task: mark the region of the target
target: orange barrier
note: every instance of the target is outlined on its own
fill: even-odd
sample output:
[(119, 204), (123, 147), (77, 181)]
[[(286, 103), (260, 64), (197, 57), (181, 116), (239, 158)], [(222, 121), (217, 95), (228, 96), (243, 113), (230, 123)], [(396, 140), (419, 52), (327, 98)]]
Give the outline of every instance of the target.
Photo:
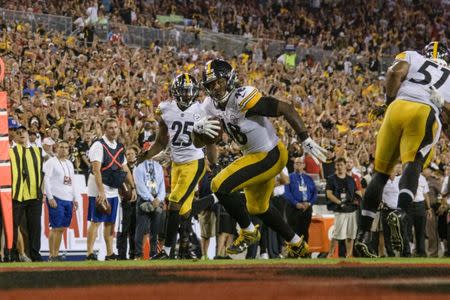
[(327, 217), (323, 216), (313, 216), (311, 222), (309, 229), (309, 238), (308, 245), (309, 243), (310, 252), (328, 252), (330, 248), (331, 230), (334, 223), (334, 216)]
[[(8, 249), (12, 249), (13, 239), (13, 229), (12, 208), (11, 185), (11, 171), (9, 157), (9, 145), (8, 126), (7, 103), (7, 93), (1, 90), (0, 95), (0, 175), (0, 203), (1, 207), (3, 224), (5, 229), (6, 242), (6, 246)], [(5, 66), (3, 61), (0, 57), (0, 82), (3, 81), (5, 73)]]

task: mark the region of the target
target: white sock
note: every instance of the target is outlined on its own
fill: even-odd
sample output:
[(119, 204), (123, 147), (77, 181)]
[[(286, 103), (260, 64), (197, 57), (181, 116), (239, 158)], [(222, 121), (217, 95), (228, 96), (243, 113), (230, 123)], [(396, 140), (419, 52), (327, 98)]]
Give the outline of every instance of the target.
[(164, 248), (163, 248), (167, 255), (170, 255), (171, 247), (168, 247), (164, 246)]
[(296, 233), (292, 239), (291, 239), (290, 243), (293, 244), (297, 243), (301, 240), (299, 236), (298, 236)]
[(246, 228), (242, 228), (243, 230), (248, 231), (254, 231), (255, 229), (255, 225), (254, 227), (253, 223), (249, 223), (251, 224)]

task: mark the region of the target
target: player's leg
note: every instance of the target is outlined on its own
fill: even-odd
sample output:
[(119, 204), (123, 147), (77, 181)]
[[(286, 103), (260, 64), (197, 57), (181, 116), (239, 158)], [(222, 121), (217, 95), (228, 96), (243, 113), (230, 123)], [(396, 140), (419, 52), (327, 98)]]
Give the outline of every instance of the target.
[(287, 151), (282, 143), (278, 143), (277, 147), (266, 153), (255, 153), (246, 155), (234, 162), (218, 174), (212, 181), (212, 190), (216, 195), (221, 203), (233, 218), (239, 223), (241, 230), (238, 237), (226, 251), (230, 254), (234, 254), (242, 252), (250, 245), (258, 242), (260, 238), (260, 234), (258, 228), (253, 226), (247, 213), (242, 207), (242, 202), (236, 199), (229, 194), (243, 188), (246, 196), (246, 203), (248, 212), (259, 217), (269, 226), (283, 234), (287, 241), (291, 241), (295, 237), (294, 243), (299, 243), (301, 240), (284, 221), (279, 212), (273, 207), (269, 207), (270, 197), (273, 191), (275, 176), (280, 173), (287, 161), (288, 156)]
[(199, 181), (204, 174), (206, 165), (204, 158), (183, 164), (172, 164), (171, 183), (172, 190), (169, 196), (169, 201), (166, 234), (163, 251), (152, 257), (152, 259), (168, 259), (177, 234), (180, 223), (180, 216), (188, 217), (191, 211), (194, 194), (195, 189)]
[(283, 217), (276, 207), (272, 205), (270, 200), (275, 184), (275, 179), (271, 178), (270, 180), (260, 184), (256, 184), (244, 189), (247, 201), (246, 203), (249, 213), (258, 217), (264, 222), (264, 224), (271, 228), (283, 237), (283, 238), (288, 244), (288, 253), (289, 257), (296, 257), (305, 256), (308, 252), (308, 246), (303, 236), (298, 236), (283, 218)]
[(390, 213), (387, 219), (391, 232), (391, 239), (393, 248), (401, 252), (403, 249), (403, 228), (406, 222), (406, 211), (414, 199), (417, 191), (419, 178), (423, 168), (430, 162), (433, 156), (433, 148), (439, 137), (440, 129), (436, 120), (436, 113), (430, 106), (419, 103), (409, 102), (408, 109), (409, 120), (405, 125), (400, 144), (400, 150), (401, 160), (404, 167), (399, 184), (398, 209)]
[(360, 224), (355, 245), (357, 255), (365, 257), (376, 257), (375, 251), (370, 247), (371, 236), (370, 229), (377, 210), (382, 200), (382, 195), (384, 187), (400, 155), (399, 149), (401, 134), (401, 120), (398, 120), (400, 108), (395, 101), (388, 108), (382, 125), (378, 133), (377, 138), (375, 157), (375, 172), (365, 192), (361, 205), (361, 215)]

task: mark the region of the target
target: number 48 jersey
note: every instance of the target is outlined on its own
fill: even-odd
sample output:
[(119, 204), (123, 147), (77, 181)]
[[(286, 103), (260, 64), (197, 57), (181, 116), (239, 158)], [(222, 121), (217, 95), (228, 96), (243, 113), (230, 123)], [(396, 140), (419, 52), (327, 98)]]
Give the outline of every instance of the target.
[(206, 97), (202, 104), (205, 115), (219, 117), (222, 121), (222, 126), (229, 136), (240, 146), (240, 150), (245, 154), (260, 152), (267, 152), (273, 149), (277, 144), (279, 139), (273, 126), (267, 117), (259, 116), (246, 117), (246, 112), (258, 102), (262, 96), (258, 89), (250, 86), (245, 86), (236, 89), (231, 93), (224, 109), (218, 108), (210, 97)]
[(200, 120), (202, 111), (201, 112), (200, 103), (195, 102), (184, 111), (180, 109), (174, 99), (169, 101), (165, 101), (160, 103), (155, 113), (160, 115), (168, 128), (169, 138), (169, 143), (171, 151), (171, 159), (176, 163), (184, 163), (203, 158), (204, 154), (203, 150), (194, 146), (191, 138), (194, 122)]
[(407, 100), (428, 104), (435, 107), (430, 100), (431, 86), (434, 86), (446, 101), (450, 103), (450, 81), (449, 77), (450, 73), (450, 68), (438, 64), (431, 59), (425, 57), (414, 51), (406, 51), (397, 55), (395, 59), (401, 61), (405, 61), (410, 65), (408, 73), (405, 80), (402, 83), (397, 94), (397, 98)]

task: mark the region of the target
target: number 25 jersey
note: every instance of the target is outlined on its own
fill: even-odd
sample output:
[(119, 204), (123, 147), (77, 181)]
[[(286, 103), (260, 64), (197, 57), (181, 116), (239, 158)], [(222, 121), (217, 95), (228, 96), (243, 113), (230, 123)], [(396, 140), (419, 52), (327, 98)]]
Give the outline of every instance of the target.
[(258, 102), (262, 96), (258, 89), (250, 86), (245, 86), (236, 89), (232, 92), (229, 98), (224, 110), (218, 108), (210, 97), (207, 97), (202, 104), (205, 115), (219, 117), (222, 121), (222, 125), (229, 136), (240, 146), (240, 150), (245, 154), (260, 152), (267, 152), (273, 149), (278, 144), (278, 138), (275, 129), (267, 117), (259, 116), (246, 117), (246, 112)]
[(407, 100), (428, 104), (435, 108), (435, 107), (430, 100), (431, 91), (430, 87), (434, 86), (446, 101), (446, 102), (450, 102), (450, 68), (442, 66), (433, 61), (433, 59), (427, 58), (414, 51), (406, 51), (397, 55), (395, 59), (401, 61), (405, 61), (410, 65), (408, 73), (405, 80), (402, 83), (397, 94), (397, 98)]
[(176, 163), (184, 163), (203, 158), (204, 154), (203, 150), (194, 146), (191, 138), (194, 122), (200, 120), (202, 111), (199, 103), (195, 102), (184, 111), (179, 108), (175, 100), (168, 100), (160, 103), (155, 113), (160, 115), (168, 128), (169, 138), (169, 143), (171, 151), (171, 159)]

